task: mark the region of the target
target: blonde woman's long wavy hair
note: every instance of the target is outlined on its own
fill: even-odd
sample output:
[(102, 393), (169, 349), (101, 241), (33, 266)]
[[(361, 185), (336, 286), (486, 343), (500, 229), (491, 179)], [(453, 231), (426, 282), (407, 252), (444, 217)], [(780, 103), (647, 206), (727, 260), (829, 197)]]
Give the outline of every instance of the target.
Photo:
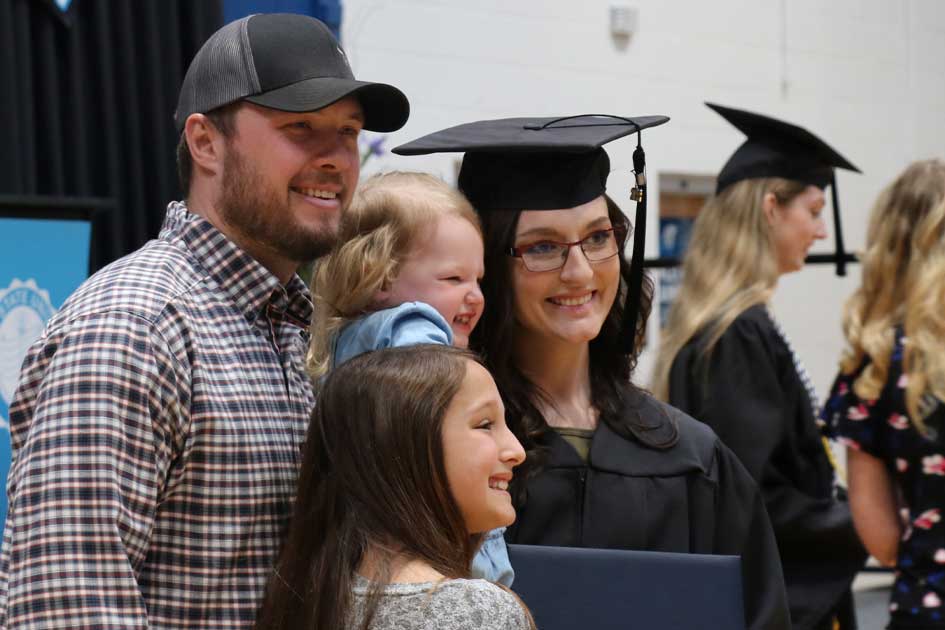
[(926, 395), (945, 400), (945, 241), (945, 162), (936, 159), (913, 163), (893, 182), (880, 193), (871, 212), (867, 236), (867, 248), (862, 260), (862, 280), (860, 286), (847, 302), (844, 309), (843, 328), (849, 347), (842, 356), (839, 369), (846, 374), (854, 373), (868, 356), (870, 362), (854, 382), (854, 392), (867, 401), (877, 398), (886, 381), (894, 345), (895, 326), (902, 324), (906, 338), (903, 366), (907, 376), (906, 403), (909, 416), (921, 432), (925, 432), (924, 417), (929, 412)]
[(329, 255), (316, 262), (312, 277), (312, 292), (315, 308), (311, 330), (311, 342), (306, 362), (311, 376), (316, 379), (330, 370), (333, 340), (343, 326), (354, 319), (384, 307), (376, 303), (376, 294), (391, 285), (404, 262), (415, 248), (433, 229), (438, 218), (445, 215), (454, 215), (468, 220), (481, 235), (481, 226), (475, 211), (464, 195), (441, 180), (426, 173), (393, 171), (372, 176), (360, 184), (341, 222), (338, 242)]
[(697, 216), (684, 260), (682, 282), (669, 313), (666, 326), (662, 332), (659, 351), (654, 370), (653, 394), (666, 401), (669, 395), (669, 374), (676, 355), (694, 336), (705, 330), (707, 335), (704, 356), (708, 355), (724, 332), (739, 314), (755, 304), (766, 303), (772, 295), (779, 273), (764, 207), (764, 197), (770, 191), (781, 206), (787, 204), (806, 189), (806, 184), (780, 178), (754, 178), (737, 182), (709, 200)]

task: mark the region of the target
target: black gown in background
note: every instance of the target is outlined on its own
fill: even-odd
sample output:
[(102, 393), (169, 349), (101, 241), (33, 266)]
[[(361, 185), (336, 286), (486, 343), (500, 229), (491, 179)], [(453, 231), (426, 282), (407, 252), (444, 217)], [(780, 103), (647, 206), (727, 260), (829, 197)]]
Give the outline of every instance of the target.
[(593, 435), (587, 462), (583, 461), (571, 445), (553, 430), (547, 431), (544, 445), (548, 450), (548, 460), (536, 476), (528, 480), (525, 503), (516, 506), (517, 520), (505, 533), (509, 543), (690, 553), (741, 555), (742, 562), (746, 624), (751, 630), (779, 630), (789, 628), (786, 597), (775, 540), (758, 487), (735, 457), (706, 426), (647, 395), (630, 390), (627, 414), (639, 413), (657, 434), (676, 423), (680, 440), (670, 449), (658, 450), (619, 435), (602, 421)]
[(856, 534), (847, 502), (835, 497), (833, 469), (825, 451), (821, 431), (814, 418), (810, 399), (795, 367), (792, 354), (763, 305), (753, 306), (738, 316), (721, 337), (707, 360), (703, 355), (703, 339), (698, 335), (677, 354), (670, 373), (669, 402), (711, 426), (722, 440), (734, 452), (760, 486), (780, 550), (794, 630), (818, 629), (833, 610), (843, 618), (853, 618), (850, 584), (867, 557)]

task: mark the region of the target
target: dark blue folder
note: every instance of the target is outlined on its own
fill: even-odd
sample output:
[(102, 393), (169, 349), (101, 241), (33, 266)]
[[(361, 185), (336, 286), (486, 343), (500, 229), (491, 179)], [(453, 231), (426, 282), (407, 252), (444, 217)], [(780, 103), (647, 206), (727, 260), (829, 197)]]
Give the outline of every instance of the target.
[(741, 564), (738, 556), (729, 556), (518, 545), (509, 545), (509, 556), (516, 575), (512, 588), (531, 610), (539, 630), (690, 630), (694, 629), (741, 630), (745, 628), (742, 595)]

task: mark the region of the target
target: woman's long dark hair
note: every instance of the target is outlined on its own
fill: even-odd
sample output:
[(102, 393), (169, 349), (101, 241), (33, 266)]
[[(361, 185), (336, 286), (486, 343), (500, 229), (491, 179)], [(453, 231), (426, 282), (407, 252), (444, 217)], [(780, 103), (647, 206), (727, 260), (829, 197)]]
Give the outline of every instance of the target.
[[(521, 211), (493, 211), (482, 213), (485, 253), (485, 275), (481, 286), (486, 306), (480, 321), (471, 336), (470, 347), (479, 352), (496, 381), (506, 407), (507, 422), (527, 450), (525, 466), (529, 475), (538, 472), (545, 455), (541, 443), (548, 426), (536, 403), (547, 396), (517, 367), (514, 351), (515, 323), (511, 260), (506, 253), (513, 244)], [(625, 330), (622, 325), (631, 264), (620, 254), (620, 289), (598, 335), (589, 343), (591, 398), (602, 422), (619, 434), (654, 448), (665, 449), (675, 444), (678, 438), (676, 428), (668, 417), (644, 419), (636, 410), (642, 394), (630, 381), (645, 334), (646, 322), (652, 306), (653, 286), (651, 278), (644, 274), (637, 321), (634, 331)], [(631, 223), (614, 201), (605, 195), (609, 219), (617, 231), (621, 253), (632, 232)], [(625, 335), (635, 334), (634, 354), (625, 354)]]
[(443, 456), (441, 424), (448, 407), (463, 382), (472, 353), (443, 345), (419, 345), (378, 351), (358, 356), (330, 372), (317, 392), (317, 404), (305, 439), (293, 519), (275, 571), (269, 582), (256, 628), (334, 630), (345, 627), (350, 614), (355, 573), (368, 548), (379, 555), (378, 575), (373, 576), (361, 628), (367, 629), (377, 608), (383, 586), (391, 581), (393, 559), (404, 556), (421, 560), (448, 578), (468, 578), (471, 561), (482, 535), (470, 535), (448, 485)]

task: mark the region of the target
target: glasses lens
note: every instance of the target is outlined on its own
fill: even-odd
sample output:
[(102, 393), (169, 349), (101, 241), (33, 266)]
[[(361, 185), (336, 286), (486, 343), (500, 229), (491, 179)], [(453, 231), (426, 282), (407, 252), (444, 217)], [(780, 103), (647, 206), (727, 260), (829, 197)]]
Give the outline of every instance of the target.
[(554, 243), (546, 242), (535, 244), (522, 253), (522, 259), (527, 269), (531, 271), (545, 271), (559, 268), (564, 265), (566, 247)]
[(616, 255), (618, 251), (618, 243), (612, 230), (603, 230), (592, 233), (581, 242), (581, 246), (584, 253), (588, 260), (593, 261), (601, 261)]

